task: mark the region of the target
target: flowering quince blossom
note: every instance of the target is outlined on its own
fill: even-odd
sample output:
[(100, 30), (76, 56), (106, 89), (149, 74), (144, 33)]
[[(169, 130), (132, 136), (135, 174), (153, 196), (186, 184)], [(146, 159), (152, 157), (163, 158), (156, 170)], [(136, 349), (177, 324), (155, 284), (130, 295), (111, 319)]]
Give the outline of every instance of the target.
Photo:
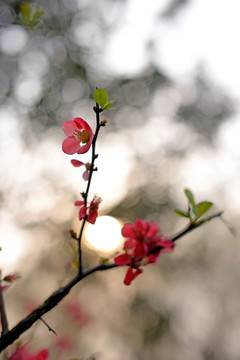
[(86, 163), (86, 164), (78, 160), (72, 159), (74, 160), (71, 160), (72, 165), (75, 167), (79, 167), (83, 165), (84, 165), (86, 169), (82, 176), (84, 180), (88, 181), (89, 179), (90, 172), (91, 168), (91, 164), (90, 163)]
[(62, 128), (67, 137), (63, 140), (62, 147), (63, 152), (70, 155), (77, 153), (80, 154), (86, 153), (89, 149), (92, 143), (93, 137), (93, 133), (91, 128), (86, 121), (81, 118), (77, 117), (72, 120), (68, 120), (63, 123)]
[(168, 239), (159, 234), (159, 228), (157, 222), (151, 222), (149, 223), (141, 219), (137, 219), (134, 225), (130, 224), (126, 224), (122, 229), (122, 233), (123, 237), (127, 238), (124, 244), (123, 250), (126, 252), (117, 256), (114, 259), (115, 264), (120, 266), (129, 265), (124, 281), (124, 285), (130, 285), (133, 280), (144, 271), (140, 268), (151, 263), (156, 263), (161, 253), (167, 253), (172, 252), (174, 247), (174, 243)]
[(87, 221), (92, 224), (94, 224), (97, 218), (98, 214), (98, 209), (99, 205), (102, 200), (101, 198), (95, 195), (93, 199), (88, 207), (86, 206), (85, 205), (84, 201), (77, 201), (75, 202), (75, 206), (81, 206), (80, 210), (79, 211), (79, 220), (81, 220), (87, 216)]

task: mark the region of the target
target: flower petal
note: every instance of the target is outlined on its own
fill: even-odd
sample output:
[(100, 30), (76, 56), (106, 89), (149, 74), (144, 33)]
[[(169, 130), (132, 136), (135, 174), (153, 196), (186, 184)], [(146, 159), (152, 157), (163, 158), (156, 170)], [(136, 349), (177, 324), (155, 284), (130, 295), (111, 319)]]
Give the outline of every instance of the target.
[(75, 206), (80, 206), (84, 205), (84, 201), (77, 201), (73, 204), (75, 204)]
[(77, 152), (78, 154), (82, 154), (87, 152), (91, 146), (92, 143), (91, 138), (90, 139), (87, 144), (86, 144), (83, 145), (79, 144), (79, 148)]
[(90, 172), (89, 170), (86, 170), (83, 174), (82, 176), (85, 181), (88, 181), (89, 180)]
[(135, 246), (136, 248), (136, 240), (134, 239), (129, 239), (125, 241), (123, 249), (125, 250), (134, 248)]
[(154, 236), (158, 234), (159, 230), (159, 227), (157, 223), (153, 221), (149, 223), (149, 228), (146, 234), (146, 238), (149, 238)]
[(79, 166), (86, 165), (84, 163), (78, 160), (72, 159), (71, 162), (74, 167), (81, 167)]
[(71, 136), (69, 137), (68, 137), (63, 140), (62, 147), (63, 152), (69, 155), (75, 154), (79, 149), (80, 147), (79, 141), (75, 140), (75, 138)]
[(131, 259), (130, 255), (126, 253), (127, 254), (122, 254), (115, 257), (114, 260), (115, 264), (121, 266), (128, 265)]
[(122, 236), (127, 238), (136, 239), (136, 234), (134, 225), (130, 224), (125, 224), (127, 225), (124, 225), (121, 232), (122, 232)]
[(72, 120), (68, 120), (63, 123), (62, 128), (64, 132), (67, 136), (72, 136), (74, 132), (77, 128), (76, 123)]
[(98, 214), (98, 213), (97, 209), (93, 209), (95, 210), (90, 210), (88, 215), (87, 220), (89, 223), (94, 224), (96, 221)]

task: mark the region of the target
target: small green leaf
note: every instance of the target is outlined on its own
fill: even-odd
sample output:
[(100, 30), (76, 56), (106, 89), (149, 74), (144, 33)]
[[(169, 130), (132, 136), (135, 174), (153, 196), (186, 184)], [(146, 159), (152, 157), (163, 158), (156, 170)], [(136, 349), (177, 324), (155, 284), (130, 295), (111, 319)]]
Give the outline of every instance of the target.
[(186, 218), (190, 218), (189, 214), (188, 213), (181, 210), (174, 210), (175, 213), (181, 216)]
[(31, 16), (31, 11), (30, 4), (26, 2), (25, 2), (21, 4), (20, 8), (20, 12), (23, 17), (25, 21), (29, 21)]
[(38, 7), (35, 12), (33, 16), (34, 21), (35, 20), (38, 20), (40, 18), (44, 15), (44, 12), (42, 8), (40, 7)]
[(106, 91), (102, 89), (96, 89), (94, 93), (94, 98), (97, 104), (99, 104), (102, 109), (107, 105), (108, 101), (108, 96)]
[(27, 2), (25, 2), (21, 4), (20, 9), (20, 19), (26, 26), (33, 27), (38, 24), (38, 23), (44, 12), (43, 8), (39, 6), (36, 6)]
[(109, 110), (115, 102), (115, 100), (111, 100), (113, 101), (108, 101), (105, 105), (105, 106), (101, 108), (104, 110)]
[(196, 205), (196, 214), (195, 214), (198, 218), (202, 216), (204, 214), (211, 208), (213, 204), (212, 202), (204, 201), (205, 202), (200, 202), (200, 203)]
[(189, 189), (185, 189), (184, 191), (186, 196), (187, 196), (188, 199), (190, 204), (191, 204), (193, 209), (195, 206), (195, 202), (193, 194)]

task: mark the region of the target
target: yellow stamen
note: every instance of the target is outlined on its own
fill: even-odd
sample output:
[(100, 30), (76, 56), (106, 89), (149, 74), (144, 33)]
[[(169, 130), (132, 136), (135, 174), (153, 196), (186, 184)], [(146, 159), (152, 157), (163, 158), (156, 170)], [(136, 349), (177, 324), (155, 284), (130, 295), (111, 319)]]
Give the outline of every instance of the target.
[(74, 135), (76, 139), (76, 140), (80, 140), (80, 142), (82, 142), (84, 144), (88, 143), (90, 139), (90, 134), (89, 132), (85, 130), (79, 131), (80, 130), (75, 130)]

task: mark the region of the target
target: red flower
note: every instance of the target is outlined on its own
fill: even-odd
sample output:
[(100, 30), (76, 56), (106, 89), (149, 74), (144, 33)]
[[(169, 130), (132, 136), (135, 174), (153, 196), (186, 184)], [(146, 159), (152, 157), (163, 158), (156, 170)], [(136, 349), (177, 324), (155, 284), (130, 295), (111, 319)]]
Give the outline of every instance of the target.
[(9, 360), (48, 360), (49, 356), (48, 351), (47, 349), (43, 349), (38, 352), (37, 354), (32, 354), (27, 352), (26, 347), (25, 345), (20, 347), (10, 356)]
[(74, 167), (79, 167), (83, 165), (84, 165), (86, 169), (82, 176), (85, 181), (89, 180), (89, 177), (91, 168), (91, 164), (90, 163), (86, 163), (86, 164), (80, 161), (73, 159), (72, 158), (71, 162)]
[(81, 118), (76, 117), (72, 120), (68, 120), (63, 123), (62, 127), (64, 132), (68, 136), (63, 141), (62, 145), (62, 149), (65, 153), (70, 155), (76, 153), (81, 154), (86, 153), (89, 149), (92, 143), (93, 137), (93, 133), (91, 128), (86, 121)]
[(129, 266), (124, 281), (124, 285), (129, 285), (137, 276), (141, 274), (143, 270), (139, 267), (152, 263), (156, 263), (161, 253), (166, 252), (172, 252), (174, 247), (174, 243), (168, 239), (163, 237), (158, 234), (159, 230), (158, 224), (155, 222), (151, 222), (149, 223), (141, 219), (137, 219), (134, 225), (130, 224), (126, 224), (122, 229), (122, 235), (127, 238), (124, 244), (123, 250), (125, 250), (125, 254), (121, 254), (114, 258), (115, 264), (120, 266), (127, 265)]
[(94, 224), (98, 215), (98, 209), (99, 205), (102, 200), (100, 197), (94, 196), (93, 200), (91, 201), (89, 206), (88, 207), (86, 206), (85, 205), (84, 201), (77, 201), (75, 202), (75, 206), (81, 206), (81, 207), (79, 211), (79, 220), (81, 220), (87, 216), (87, 221), (90, 223)]
[(47, 349), (43, 349), (41, 350), (36, 354), (29, 354), (26, 356), (25, 356), (23, 360), (48, 360), (49, 358), (48, 354), (48, 350)]

